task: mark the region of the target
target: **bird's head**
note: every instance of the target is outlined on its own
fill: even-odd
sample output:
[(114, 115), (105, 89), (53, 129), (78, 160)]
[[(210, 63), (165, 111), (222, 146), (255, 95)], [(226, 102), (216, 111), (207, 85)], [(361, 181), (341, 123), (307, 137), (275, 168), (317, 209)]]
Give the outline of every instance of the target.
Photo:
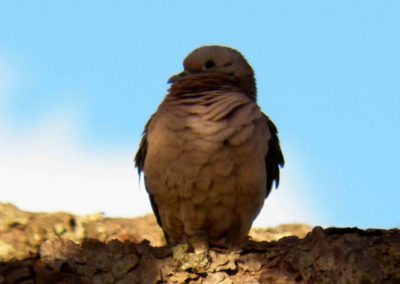
[(182, 79), (194, 76), (198, 78), (199, 74), (201, 77), (209, 75), (211, 76), (219, 74), (222, 75), (227, 76), (233, 79), (244, 89), (248, 96), (255, 99), (256, 86), (255, 85), (254, 72), (242, 54), (236, 50), (228, 47), (212, 45), (214, 46), (203, 46), (192, 51), (183, 61), (184, 71), (171, 77), (167, 82), (173, 84)]

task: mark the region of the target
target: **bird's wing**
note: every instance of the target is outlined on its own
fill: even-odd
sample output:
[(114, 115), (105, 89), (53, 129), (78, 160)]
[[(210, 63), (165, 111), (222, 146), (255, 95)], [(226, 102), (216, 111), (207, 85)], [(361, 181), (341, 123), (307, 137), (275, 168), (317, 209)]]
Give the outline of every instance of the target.
[(271, 134), (271, 137), (268, 142), (268, 150), (267, 154), (265, 158), (266, 172), (267, 179), (266, 198), (267, 198), (272, 188), (272, 184), (275, 183), (275, 188), (277, 188), (279, 184), (280, 172), (280, 167), (284, 167), (284, 158), (281, 149), (279, 139), (277, 134), (278, 132), (276, 127), (273, 122), (269, 118), (269, 117), (264, 114), (264, 116)]
[[(142, 139), (137, 152), (134, 159), (135, 163), (135, 167), (138, 169), (139, 179), (144, 168), (145, 159), (146, 159), (148, 145), (147, 138), (148, 128), (154, 116), (154, 113), (146, 124), (142, 135)], [(157, 222), (161, 227), (161, 221), (157, 205), (156, 204), (153, 195), (147, 190), (152, 208), (157, 220)], [(147, 189), (146, 179), (144, 180), (146, 189)]]
[(136, 154), (134, 159), (135, 163), (135, 167), (137, 168), (139, 176), (139, 178), (144, 168), (144, 164), (147, 153), (147, 149), (148, 145), (147, 140), (147, 136), (149, 124), (150, 124), (154, 116), (154, 114), (153, 114), (146, 124), (144, 130), (142, 134), (142, 139), (140, 143), (139, 148)]

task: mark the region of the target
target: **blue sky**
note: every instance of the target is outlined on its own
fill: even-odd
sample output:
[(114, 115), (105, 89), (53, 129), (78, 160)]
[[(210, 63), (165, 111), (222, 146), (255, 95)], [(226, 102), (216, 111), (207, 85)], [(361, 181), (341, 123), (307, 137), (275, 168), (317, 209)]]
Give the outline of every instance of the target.
[[(56, 197), (61, 193), (53, 185), (66, 184), (77, 189), (75, 199), (87, 200), (97, 187), (102, 188), (103, 200), (90, 201), (93, 210), (101, 210), (114, 215), (129, 215), (129, 193), (120, 193), (124, 198), (113, 197), (109, 205), (107, 201), (123, 179), (130, 180), (126, 190), (137, 191), (137, 177), (133, 177), (132, 157), (137, 147), (143, 126), (166, 93), (168, 78), (181, 70), (183, 58), (194, 48), (208, 44), (220, 44), (240, 49), (256, 71), (259, 104), (278, 126), (287, 162), (283, 175), (287, 182), (271, 195), (272, 207), (279, 211), (263, 214), (262, 218), (305, 222), (324, 225), (374, 227), (400, 227), (399, 207), (400, 189), (398, 174), (400, 155), (400, 20), (398, 16), (400, 1), (211, 1), (199, 2), (179, 1), (106, 1), (40, 1), (30, 2), (0, 1), (0, 142), (3, 158), (3, 186), (0, 181), (0, 201), (11, 201), (24, 208), (38, 210), (53, 210), (49, 203), (62, 204), (62, 209), (81, 212), (79, 208), (69, 207), (67, 201), (38, 202), (44, 197), (31, 197), (24, 201), (22, 196), (45, 187), (46, 174), (35, 173), (34, 169), (49, 167), (55, 169), (54, 182), (44, 194)], [(146, 201), (142, 190), (143, 197), (133, 197), (132, 208)], [(86, 168), (93, 168), (91, 181), (85, 170), (75, 172), (78, 167)], [(105, 173), (113, 173), (106, 182), (96, 183)], [(29, 189), (15, 180), (29, 180)], [(71, 176), (64, 175), (63, 171), (71, 171)], [(108, 208), (122, 207), (121, 211)]]

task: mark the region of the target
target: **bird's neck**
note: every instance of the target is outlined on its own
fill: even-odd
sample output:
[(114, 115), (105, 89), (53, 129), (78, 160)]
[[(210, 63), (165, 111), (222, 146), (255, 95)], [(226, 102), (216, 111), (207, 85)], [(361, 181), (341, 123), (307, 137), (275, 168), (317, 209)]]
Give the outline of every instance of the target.
[(174, 82), (169, 90), (168, 96), (179, 97), (185, 94), (193, 94), (217, 90), (230, 91), (242, 92), (247, 96), (254, 101), (256, 101), (256, 85), (254, 76), (249, 76), (238, 78), (234, 76), (218, 73), (200, 73), (198, 74), (191, 74), (187, 76), (183, 77), (178, 80)]

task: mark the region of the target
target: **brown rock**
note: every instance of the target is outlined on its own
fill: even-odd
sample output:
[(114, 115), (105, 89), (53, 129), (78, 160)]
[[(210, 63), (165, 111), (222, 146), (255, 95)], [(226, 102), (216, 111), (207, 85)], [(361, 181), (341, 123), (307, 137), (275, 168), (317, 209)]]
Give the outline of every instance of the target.
[[(143, 217), (138, 220), (113, 219), (103, 218), (100, 214), (95, 217), (78, 217), (64, 213), (37, 213), (33, 214), (20, 211), (11, 205), (1, 205), (0, 226), (0, 243), (14, 249), (4, 249), (0, 264), (0, 283), (135, 283), (314, 283), (400, 283), (400, 231), (396, 229), (388, 230), (362, 230), (355, 228), (315, 228), (303, 238), (296, 236), (288, 236), (291, 227), (301, 236), (298, 225), (262, 230), (272, 237), (273, 232), (287, 237), (269, 242), (263, 241), (250, 241), (235, 249), (219, 248), (211, 248), (208, 254), (209, 265), (199, 272), (179, 269), (179, 264), (172, 257), (171, 248), (154, 246), (160, 239), (161, 231), (155, 227), (154, 217)], [(144, 240), (143, 234), (152, 239), (152, 243)], [(26, 255), (18, 254), (20, 247)], [(30, 240), (33, 234), (37, 234), (37, 238)], [(119, 234), (123, 230), (124, 238)]]

